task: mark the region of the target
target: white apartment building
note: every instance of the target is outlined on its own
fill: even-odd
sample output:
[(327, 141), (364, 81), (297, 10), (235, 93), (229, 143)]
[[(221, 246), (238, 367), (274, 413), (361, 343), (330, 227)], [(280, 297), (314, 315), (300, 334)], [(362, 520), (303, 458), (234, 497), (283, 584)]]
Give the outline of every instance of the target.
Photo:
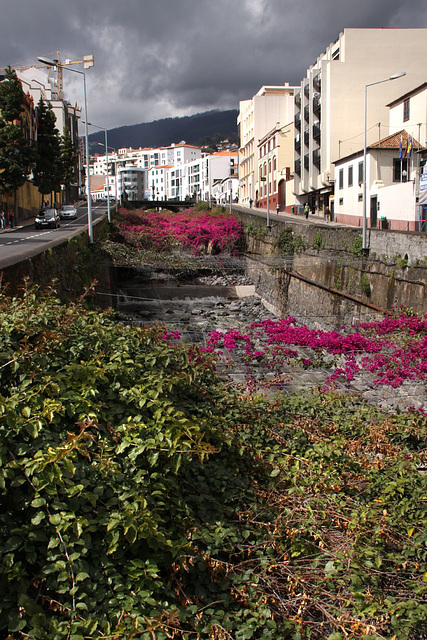
[(117, 190), (118, 198), (131, 201), (139, 201), (144, 198), (148, 187), (148, 170), (143, 168), (132, 166), (127, 166), (123, 167), (120, 167), (117, 172)]
[(215, 183), (231, 176), (238, 177), (238, 155), (237, 151), (219, 151), (212, 154), (208, 154), (203, 157), (201, 173), (202, 177), (200, 192), (198, 196), (201, 200), (209, 201), (213, 194), (213, 188)]
[(148, 186), (147, 190), (149, 195), (148, 197), (153, 200), (168, 200), (168, 191), (167, 187), (170, 180), (169, 175), (169, 171), (174, 167), (171, 165), (158, 165), (160, 166), (155, 166), (148, 170)]
[(294, 91), (299, 87), (292, 87), (287, 83), (279, 86), (263, 86), (252, 99), (240, 101), (238, 121), (240, 141), (239, 158), (239, 200), (241, 204), (249, 205), (250, 201), (258, 201), (260, 196), (260, 184), (258, 171), (259, 165), (259, 141), (275, 127), (282, 129), (287, 123), (292, 122), (294, 117)]
[(231, 202), (235, 202), (238, 195), (239, 180), (237, 175), (233, 175), (222, 179), (214, 183), (212, 190), (212, 202), (218, 205), (225, 207), (229, 206), (231, 196)]
[(364, 129), (364, 104), (365, 86), (370, 83), (376, 83), (400, 72), (407, 73), (404, 77), (368, 87), (367, 135), (369, 144), (389, 133), (389, 115), (387, 105), (426, 80), (423, 61), (427, 59), (427, 29), (352, 29), (345, 29), (308, 70), (295, 96), (295, 140), (294, 191), (298, 204), (308, 203), (322, 209), (326, 207), (336, 185), (335, 162), (363, 147)]
[[(149, 171), (144, 187), (145, 198), (151, 198), (154, 192), (156, 200), (159, 193), (159, 199), (163, 200), (167, 197), (178, 199), (181, 197), (180, 176), (183, 170), (178, 168), (187, 163), (201, 158), (201, 151), (199, 147), (182, 142), (178, 144), (173, 143), (167, 147), (134, 149), (130, 148), (121, 148), (114, 154), (104, 155), (95, 155), (90, 167), (90, 174), (95, 176), (100, 175), (107, 176), (107, 161), (108, 159), (109, 174), (113, 176), (119, 173), (121, 169), (129, 169), (133, 167), (143, 170)], [(177, 176), (170, 177), (168, 172), (163, 171), (164, 167), (169, 168), (175, 167)], [(118, 197), (120, 197), (120, 185), (118, 185)], [(152, 173), (157, 167), (159, 171)]]

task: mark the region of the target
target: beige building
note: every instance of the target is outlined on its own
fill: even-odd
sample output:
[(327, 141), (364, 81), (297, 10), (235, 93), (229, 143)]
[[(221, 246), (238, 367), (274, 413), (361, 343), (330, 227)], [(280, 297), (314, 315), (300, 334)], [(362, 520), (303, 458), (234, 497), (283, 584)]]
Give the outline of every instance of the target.
[(259, 150), (263, 148), (260, 141), (275, 128), (281, 129), (293, 120), (293, 101), (295, 88), (286, 83), (285, 85), (275, 86), (263, 86), (252, 99), (240, 101), (238, 121), (240, 138), (239, 161), (239, 203), (249, 205), (250, 201), (256, 202), (260, 199), (259, 163)]
[(345, 29), (308, 70), (295, 97), (295, 171), (294, 192), (300, 205), (309, 202), (324, 210), (336, 186), (335, 161), (358, 151), (363, 147), (364, 131), (364, 97), (366, 84), (386, 79), (395, 74), (405, 72), (405, 77), (368, 87), (367, 135), (369, 144), (382, 138), (389, 133), (389, 111), (387, 105), (405, 93), (425, 82), (424, 62), (427, 58), (427, 29)]
[(276, 126), (258, 142), (258, 182), (256, 183), (255, 202), (259, 207), (276, 210), (278, 205), (279, 211), (290, 211), (295, 202), (295, 198), (293, 194), (293, 178), (291, 174), (293, 162), (293, 121), (284, 127)]

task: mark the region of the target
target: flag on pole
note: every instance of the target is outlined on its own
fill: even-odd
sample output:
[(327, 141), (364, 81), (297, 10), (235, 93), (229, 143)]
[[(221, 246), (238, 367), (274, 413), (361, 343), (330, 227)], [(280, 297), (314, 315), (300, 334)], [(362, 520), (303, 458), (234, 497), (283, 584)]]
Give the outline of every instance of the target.
[(402, 150), (403, 144), (402, 135), (400, 138), (399, 154), (399, 158), (402, 159), (403, 155), (402, 154)]
[(406, 153), (407, 157), (411, 157), (413, 145), (413, 141), (412, 136), (408, 136), (408, 142), (407, 151)]

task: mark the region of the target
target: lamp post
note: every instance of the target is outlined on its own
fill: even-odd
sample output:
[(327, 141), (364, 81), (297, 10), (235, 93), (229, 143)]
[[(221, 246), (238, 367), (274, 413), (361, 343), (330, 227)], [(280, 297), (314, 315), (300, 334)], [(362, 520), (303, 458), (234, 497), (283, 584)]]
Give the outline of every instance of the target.
[(86, 188), (88, 212), (88, 230), (89, 244), (93, 244), (93, 225), (91, 201), (90, 186), (90, 176), (89, 167), (90, 163), (89, 154), (88, 131), (88, 118), (87, 101), (86, 84), (85, 73), (76, 69), (72, 69), (63, 64), (58, 61), (43, 57), (38, 57), (38, 60), (44, 64), (55, 67), (55, 66), (60, 67), (79, 74), (83, 76), (84, 88), (85, 118), (85, 139), (86, 161)]
[(407, 72), (400, 72), (382, 80), (381, 80), (365, 84), (364, 99), (364, 142), (363, 165), (363, 208), (362, 231), (362, 249), (365, 254), (366, 250), (367, 212), (367, 168), (366, 164), (367, 156), (367, 93), (368, 87), (396, 79), (405, 76)]
[[(98, 125), (88, 122), (88, 125), (104, 131), (105, 137), (105, 144), (106, 164), (107, 186), (107, 215), (108, 223), (111, 223), (110, 198), (109, 175), (109, 161), (108, 150), (109, 148), (114, 149), (108, 146), (108, 140), (107, 129)], [(97, 143), (101, 144), (102, 147), (102, 143)]]

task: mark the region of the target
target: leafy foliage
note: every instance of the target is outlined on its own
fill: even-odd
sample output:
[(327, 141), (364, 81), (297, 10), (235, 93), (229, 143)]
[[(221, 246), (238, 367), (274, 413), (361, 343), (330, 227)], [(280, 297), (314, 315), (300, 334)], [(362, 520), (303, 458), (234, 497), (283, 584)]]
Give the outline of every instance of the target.
[(76, 173), (78, 161), (78, 154), (76, 146), (73, 142), (68, 127), (64, 127), (64, 131), (60, 141), (60, 147), (62, 171), (62, 181), (67, 188), (72, 183), (76, 181)]
[(6, 194), (16, 193), (17, 189), (25, 183), (33, 162), (33, 153), (29, 141), (25, 136), (20, 117), (23, 108), (24, 96), (21, 84), (14, 70), (10, 67), (6, 67), (5, 78), (0, 84), (0, 191)]
[(387, 416), (350, 398), (326, 394), (277, 398), (238, 396), (217, 379), (211, 362), (195, 349), (172, 345), (176, 336), (159, 329), (135, 329), (114, 323), (107, 315), (88, 311), (79, 303), (62, 306), (53, 295), (26, 290), (19, 299), (0, 298), (1, 347), (0, 448), (0, 634), (14, 638), (74, 638), (211, 639), (385, 638), (402, 640), (420, 638), (426, 622), (426, 575), (425, 478), (419, 471), (425, 460), (427, 417), (421, 412)]
[(37, 133), (36, 160), (33, 172), (34, 176), (33, 181), (38, 188), (41, 194), (47, 194), (60, 189), (63, 173), (61, 157), (61, 143), (59, 133), (55, 125), (56, 121), (56, 117), (50, 104), (46, 104), (41, 97), (36, 109), (37, 117)]

